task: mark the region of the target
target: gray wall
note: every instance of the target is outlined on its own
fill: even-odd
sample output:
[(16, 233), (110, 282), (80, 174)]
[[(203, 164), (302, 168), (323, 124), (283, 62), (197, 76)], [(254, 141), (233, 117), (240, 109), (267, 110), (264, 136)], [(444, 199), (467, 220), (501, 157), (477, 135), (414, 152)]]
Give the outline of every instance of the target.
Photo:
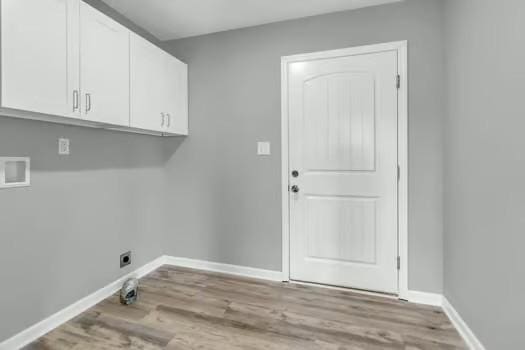
[(445, 179), (445, 280), (444, 287), (446, 296), (489, 350), (525, 349), (525, 334), (522, 329), (525, 324), (525, 255), (522, 250), (525, 245), (525, 182), (525, 108), (523, 103), (525, 94), (525, 2), (518, 0), (495, 1), (487, 0), (449, 0), (446, 5), (447, 52), (449, 113), (446, 124)]
[[(159, 138), (0, 117), (0, 156), (30, 156), (32, 161), (32, 187), (0, 190), (0, 342), (100, 288), (162, 254), (163, 206), (164, 171), (165, 155), (162, 142)], [(59, 137), (71, 138), (71, 155), (66, 157), (57, 155)], [(124, 269), (119, 269), (119, 254), (128, 250), (133, 250), (133, 265)]]
[[(430, 0), (408, 0), (402, 3), (320, 16), (225, 32), (164, 43), (169, 50), (189, 64), (190, 84), (190, 135), (167, 164), (169, 206), (173, 224), (168, 227), (165, 245), (167, 254), (275, 270), (281, 270), (280, 123), (280, 57), (284, 55), (409, 39), (410, 108), (409, 155), (410, 167), (409, 192), (409, 245), (410, 263), (409, 270), (410, 288), (430, 292), (442, 292), (442, 124), (444, 117), (442, 18), (442, 2)], [(273, 156), (256, 157), (257, 140), (271, 140)]]

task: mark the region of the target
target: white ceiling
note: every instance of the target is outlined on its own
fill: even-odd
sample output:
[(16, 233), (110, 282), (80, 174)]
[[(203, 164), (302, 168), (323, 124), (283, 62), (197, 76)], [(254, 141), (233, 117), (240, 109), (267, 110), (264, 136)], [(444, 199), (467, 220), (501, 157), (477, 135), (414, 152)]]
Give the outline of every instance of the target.
[(239, 28), (322, 14), (379, 5), (403, 0), (146, 0), (102, 0), (128, 18), (154, 35), (161, 40), (168, 40), (199, 35)]

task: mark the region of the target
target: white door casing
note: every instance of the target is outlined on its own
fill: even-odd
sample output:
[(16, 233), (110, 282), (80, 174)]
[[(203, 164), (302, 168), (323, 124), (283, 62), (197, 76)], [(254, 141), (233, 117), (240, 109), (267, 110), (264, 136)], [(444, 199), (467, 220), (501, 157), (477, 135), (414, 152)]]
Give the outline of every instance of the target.
[[(398, 163), (405, 163), (404, 149), (405, 140), (398, 140), (398, 135), (405, 137), (404, 132), (398, 132), (405, 122), (398, 120), (398, 111), (404, 114), (405, 104), (397, 101), (404, 98), (405, 91), (397, 91), (397, 77), (399, 73), (402, 83), (406, 78), (406, 42), (401, 42), (287, 57), (282, 60), (283, 86), (283, 263), (284, 279), (288, 279), (391, 293), (398, 293), (405, 290), (405, 276), (399, 276), (402, 285), (398, 285), (397, 255), (404, 252), (399, 243), (405, 244), (405, 237), (398, 239), (398, 230), (406, 221), (398, 218)], [(400, 193), (399, 213), (405, 213), (406, 197)], [(288, 192), (288, 186), (297, 186), (299, 193)], [(399, 185), (399, 190), (406, 190), (404, 177)], [(291, 176), (293, 170), (300, 172), (298, 177)]]

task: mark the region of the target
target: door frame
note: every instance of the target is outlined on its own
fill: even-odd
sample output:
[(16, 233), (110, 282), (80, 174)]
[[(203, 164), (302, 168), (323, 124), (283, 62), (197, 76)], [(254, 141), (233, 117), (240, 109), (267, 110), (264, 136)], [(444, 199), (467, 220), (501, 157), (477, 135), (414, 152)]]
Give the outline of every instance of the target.
[(400, 264), (398, 272), (398, 298), (407, 300), (408, 294), (408, 195), (408, 41), (391, 42), (355, 47), (287, 56), (281, 57), (281, 144), (282, 176), (281, 180), (282, 204), (282, 281), (290, 281), (290, 227), (289, 178), (289, 125), (288, 102), (288, 65), (294, 62), (308, 60), (314, 60), (375, 53), (387, 51), (397, 51), (398, 73), (400, 77), (400, 86), (398, 90), (398, 164), (399, 168), (398, 193), (398, 255), (400, 259)]

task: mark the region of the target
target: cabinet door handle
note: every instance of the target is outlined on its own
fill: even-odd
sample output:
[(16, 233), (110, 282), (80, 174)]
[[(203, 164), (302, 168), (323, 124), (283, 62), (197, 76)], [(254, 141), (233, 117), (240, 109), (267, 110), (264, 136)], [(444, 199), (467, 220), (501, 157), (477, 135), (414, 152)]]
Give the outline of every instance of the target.
[(78, 90), (74, 90), (73, 93), (73, 112), (75, 112), (79, 107), (79, 94)]
[(171, 117), (169, 113), (167, 115), (167, 127), (170, 127), (171, 123)]
[(165, 114), (161, 112), (161, 127), (164, 127), (165, 121)]
[(91, 112), (91, 94), (87, 93), (86, 94), (86, 112), (87, 114), (90, 110)]

